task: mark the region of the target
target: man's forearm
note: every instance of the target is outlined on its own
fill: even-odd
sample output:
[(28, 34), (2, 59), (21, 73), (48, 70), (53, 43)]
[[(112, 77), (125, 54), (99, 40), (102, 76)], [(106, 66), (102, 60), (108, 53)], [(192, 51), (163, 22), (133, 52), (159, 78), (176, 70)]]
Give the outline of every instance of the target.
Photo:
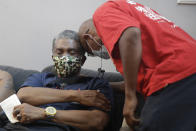
[[(123, 72), (125, 83), (125, 93), (126, 97), (131, 97), (132, 94), (135, 94), (136, 90), (137, 82), (137, 78), (139, 67), (139, 63), (140, 65), (142, 51), (141, 42), (140, 33), (139, 29), (135, 28), (129, 28), (123, 33), (122, 37), (119, 42), (119, 46), (121, 58), (123, 66)], [(133, 92), (135, 93), (132, 93)]]
[[(51, 118), (50, 120), (56, 123), (68, 125), (79, 128), (80, 130), (89, 131), (102, 131), (104, 127), (105, 127), (109, 120), (109, 118), (108, 114), (102, 111), (98, 110), (57, 110), (56, 114), (55, 114), (54, 118)], [(19, 118), (18, 117), (19, 122), (24, 123), (33, 122), (37, 120), (49, 120), (45, 113), (45, 110), (42, 108), (36, 107), (29, 104), (24, 103), (20, 105), (15, 107), (13, 113), (14, 117), (16, 117), (17, 119), (17, 115), (20, 113), (21, 118)]]
[(51, 121), (53, 121), (57, 123), (61, 123), (76, 127), (82, 130), (87, 131), (102, 131), (105, 126), (108, 122), (109, 118), (107, 114), (105, 112), (97, 110), (87, 111), (89, 110), (72, 110), (68, 111), (58, 110), (56, 116), (55, 114), (55, 118)]
[(137, 79), (139, 67), (140, 64), (142, 51), (141, 42), (140, 30), (137, 28), (132, 27), (125, 30), (119, 41), (119, 46), (121, 58), (123, 66), (123, 74), (125, 82), (125, 102), (123, 110), (123, 114), (125, 118), (127, 123), (131, 129), (132, 129), (134, 125), (138, 124), (139, 122), (136, 118), (135, 120), (134, 112), (136, 108), (137, 104), (136, 90), (137, 86)]
[[(98, 110), (57, 110), (56, 114), (55, 114), (54, 118), (49, 119), (54, 122), (63, 124), (68, 125), (79, 128), (80, 130), (89, 131), (102, 131), (104, 127), (105, 127), (109, 120), (109, 118), (108, 114), (102, 111)], [(45, 112), (45, 109), (31, 105), (26, 103), (22, 103), (22, 104), (15, 107), (14, 106), (13, 116), (17, 119), (22, 123), (29, 123), (33, 122), (37, 120), (49, 120)], [(19, 114), (20, 116), (20, 117), (18, 116)]]
[(110, 103), (108, 99), (101, 93), (96, 90), (64, 90), (47, 88), (39, 87), (23, 87), (18, 91), (17, 95), (22, 103), (27, 103), (32, 105), (37, 106), (45, 104), (53, 103), (72, 102), (77, 102), (83, 105), (96, 107), (99, 108), (100, 108), (106, 111), (110, 110)]
[(29, 104), (34, 105), (36, 106), (50, 103), (65, 102), (76, 102), (78, 101), (77, 96), (78, 91), (76, 90), (63, 90), (55, 89), (36, 87), (37, 88), (29, 87), (23, 87), (18, 91), (17, 95), (21, 101)]

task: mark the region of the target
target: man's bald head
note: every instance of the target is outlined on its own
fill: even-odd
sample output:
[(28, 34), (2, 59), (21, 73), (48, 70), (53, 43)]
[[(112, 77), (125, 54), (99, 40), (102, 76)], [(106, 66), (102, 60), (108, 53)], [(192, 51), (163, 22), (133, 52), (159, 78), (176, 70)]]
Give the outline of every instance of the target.
[[(89, 37), (88, 35), (90, 35), (96, 39), (97, 41), (101, 43), (101, 40), (96, 31), (96, 28), (95, 27), (92, 19), (87, 19), (89, 20), (84, 21), (81, 25), (79, 29), (78, 35), (79, 34), (80, 41), (84, 49), (89, 53), (91, 53), (91, 50), (87, 44), (86, 41), (87, 39), (88, 41)], [(90, 46), (94, 49), (98, 49), (100, 48), (96, 46), (98, 45), (93, 42), (89, 42), (89, 44), (93, 44)]]
[(91, 34), (92, 35), (96, 33), (96, 28), (95, 27), (92, 19), (87, 19), (89, 20), (84, 21), (81, 25), (79, 29), (79, 34), (80, 38), (83, 34)]

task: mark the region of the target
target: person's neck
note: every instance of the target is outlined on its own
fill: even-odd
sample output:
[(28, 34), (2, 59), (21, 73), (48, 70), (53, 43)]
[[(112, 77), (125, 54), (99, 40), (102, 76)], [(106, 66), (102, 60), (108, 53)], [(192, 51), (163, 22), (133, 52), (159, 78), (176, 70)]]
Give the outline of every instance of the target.
[(62, 78), (58, 77), (59, 84), (60, 83), (64, 83), (70, 85), (76, 83), (77, 83), (80, 78), (80, 76), (78, 75), (76, 75), (71, 77), (65, 78), (66, 77)]

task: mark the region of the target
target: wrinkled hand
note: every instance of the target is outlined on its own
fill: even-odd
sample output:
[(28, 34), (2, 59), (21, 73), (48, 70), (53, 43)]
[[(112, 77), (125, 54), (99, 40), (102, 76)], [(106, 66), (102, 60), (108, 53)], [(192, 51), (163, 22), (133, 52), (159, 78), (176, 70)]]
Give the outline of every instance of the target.
[(81, 104), (88, 106), (92, 106), (100, 108), (106, 111), (109, 111), (111, 108), (110, 102), (109, 101), (103, 94), (98, 91), (100, 90), (80, 90), (79, 93), (78, 98), (79, 96), (79, 101), (77, 101)]
[(139, 119), (136, 119), (134, 115), (135, 110), (137, 105), (137, 99), (135, 95), (134, 97), (130, 98), (132, 99), (127, 99), (126, 97), (123, 111), (123, 114), (125, 118), (126, 122), (130, 128), (132, 131), (134, 126), (139, 124)]
[(36, 120), (43, 119), (45, 115), (44, 113), (44, 109), (33, 106), (26, 103), (24, 103), (18, 106), (15, 106), (13, 112), (13, 116), (22, 123), (30, 123)]

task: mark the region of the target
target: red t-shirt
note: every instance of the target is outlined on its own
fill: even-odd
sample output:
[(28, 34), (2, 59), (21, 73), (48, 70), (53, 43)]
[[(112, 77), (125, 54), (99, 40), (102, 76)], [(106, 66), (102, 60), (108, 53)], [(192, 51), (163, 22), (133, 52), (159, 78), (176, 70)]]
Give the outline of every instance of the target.
[(108, 1), (98, 8), (95, 12), (93, 16), (93, 20), (98, 34), (101, 38), (104, 44), (108, 50), (111, 57), (118, 71), (123, 75), (123, 68), (121, 60), (119, 55), (119, 51), (118, 46), (115, 46), (119, 39), (123, 31), (129, 27), (136, 27), (141, 30), (142, 48), (142, 58), (138, 74), (138, 83), (137, 90), (142, 92), (146, 97), (166, 86), (171, 83), (178, 81), (192, 74), (196, 73), (196, 40), (195, 40), (172, 22), (151, 9), (150, 8), (137, 3), (131, 0), (114, 0), (112, 1)]

